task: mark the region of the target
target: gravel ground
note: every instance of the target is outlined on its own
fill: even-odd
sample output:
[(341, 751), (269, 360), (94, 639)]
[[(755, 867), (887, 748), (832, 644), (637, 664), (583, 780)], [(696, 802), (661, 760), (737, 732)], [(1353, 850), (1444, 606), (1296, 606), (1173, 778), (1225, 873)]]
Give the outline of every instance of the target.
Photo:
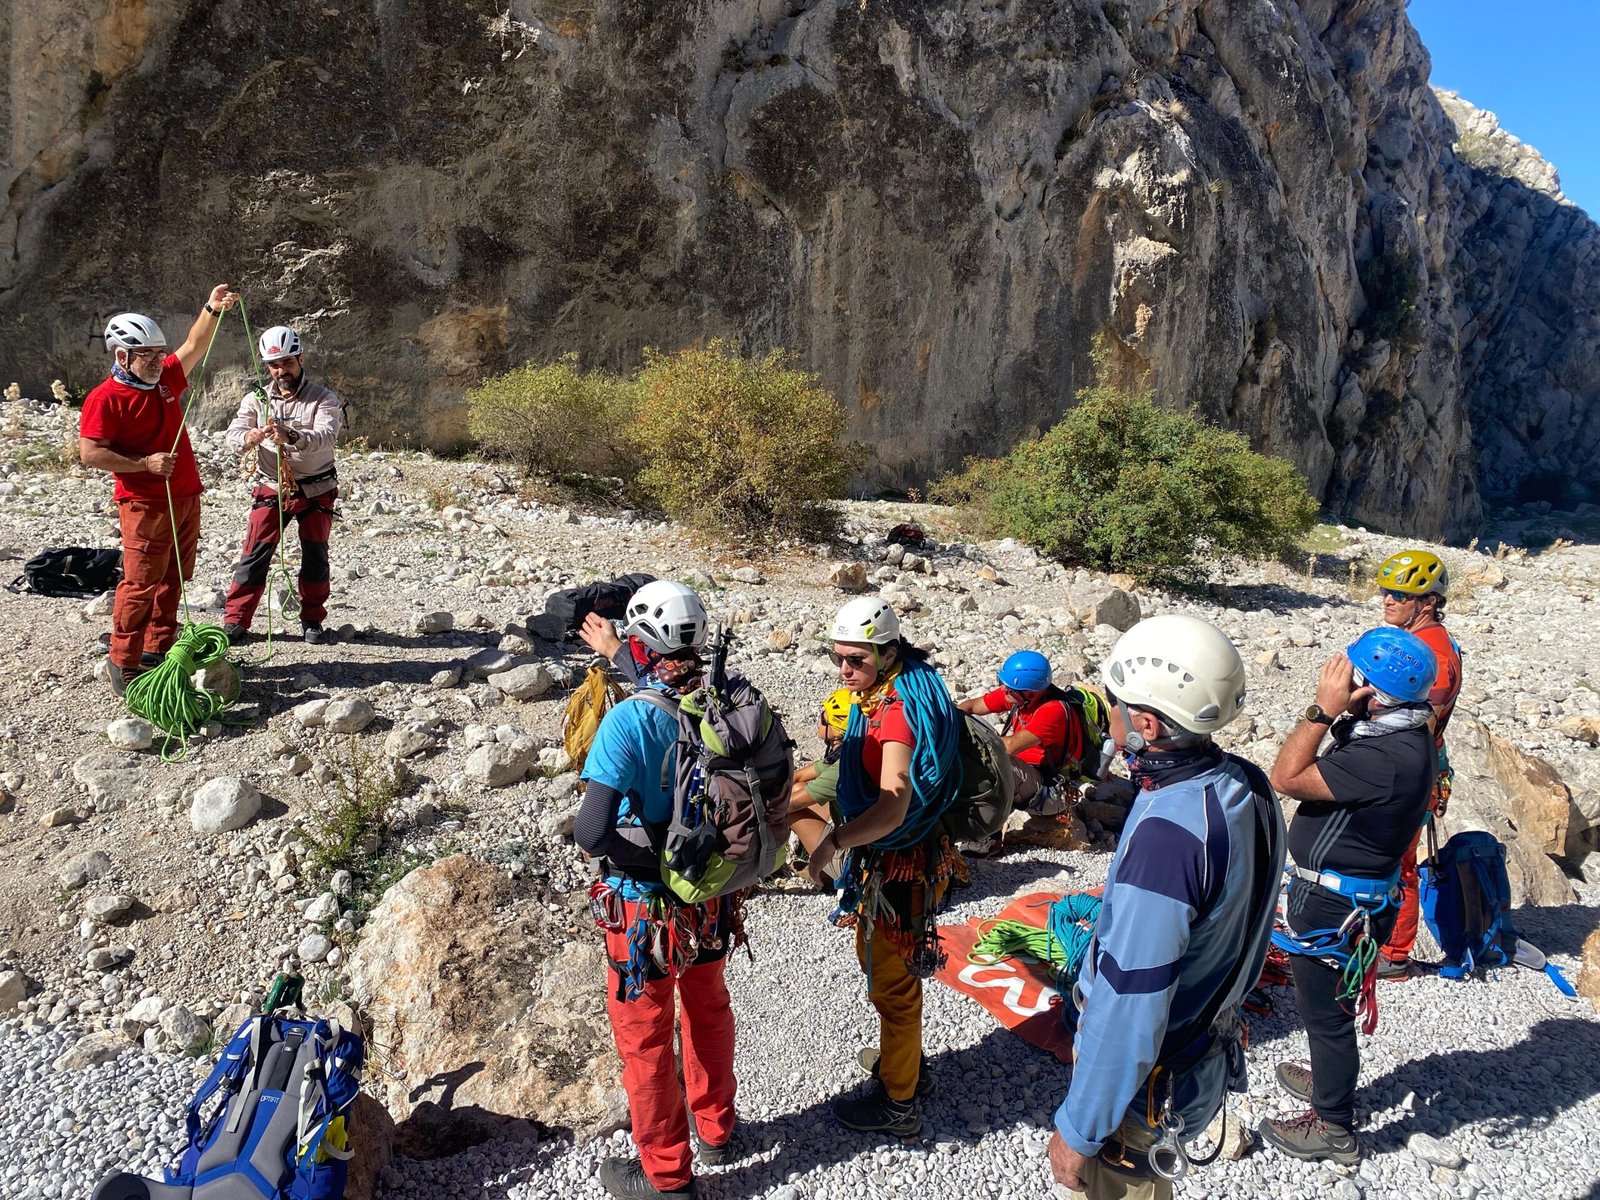
[[(283, 966), (306, 968), (314, 994), (336, 993), (355, 914), (296, 863), (304, 824), (350, 740), (301, 723), (292, 710), (312, 698), (367, 702), (375, 714), (357, 741), (379, 758), (401, 730), (425, 734), (426, 749), (412, 756), (397, 837), (422, 859), (454, 848), (528, 860), (553, 895), (578, 886), (579, 858), (561, 835), (571, 787), (540, 772), (494, 789), (469, 776), (468, 753), (487, 736), (555, 744), (567, 678), (586, 661), (575, 646), (531, 643), (512, 627), (554, 587), (637, 569), (690, 579), (740, 632), (739, 662), (787, 713), (808, 713), (831, 682), (818, 631), (841, 597), (824, 582), (833, 558), (864, 560), (922, 643), (936, 646), (948, 680), (964, 694), (984, 687), (1009, 648), (1039, 646), (1069, 678), (1089, 671), (1118, 631), (1081, 623), (1064, 595), (1101, 585), (1005, 543), (945, 543), (921, 569), (887, 566), (881, 533), (898, 520), (944, 521), (925, 505), (849, 504), (852, 544), (749, 559), (654, 521), (569, 511), (494, 468), (409, 454), (349, 453), (341, 466), (345, 520), (334, 531), (334, 644), (314, 648), (292, 638), (245, 674), (244, 726), (213, 729), (183, 764), (130, 752), (92, 786), (76, 768), (107, 749), (106, 728), (119, 709), (94, 673), (104, 615), (79, 602), (0, 594), (0, 634), (10, 649), (0, 702), (0, 970), (21, 969), (30, 986), (0, 1035), (0, 1196), (82, 1196), (108, 1164), (154, 1172), (169, 1161), (198, 1064), (172, 1051), (171, 1024), (202, 1045)], [(1049, 1117), (1067, 1086), (1064, 1067), (1000, 1029), (975, 1003), (934, 984), (927, 993), (926, 1043), (940, 1087), (918, 1142), (884, 1147), (832, 1125), (827, 1101), (861, 1081), (853, 1056), (876, 1032), (847, 935), (825, 924), (828, 900), (811, 892), (773, 891), (755, 898), (750, 919), (757, 959), (729, 965), (739, 1025), (743, 1159), (702, 1176), (707, 1198), (902, 1196), (923, 1182), (933, 1197), (1046, 1195)], [(1180, 1184), (1181, 1196), (1600, 1196), (1600, 1130), (1593, 1079), (1600, 1025), (1588, 1003), (1564, 1000), (1542, 975), (1510, 970), (1485, 983), (1425, 978), (1381, 987), (1382, 1023), (1362, 1055), (1368, 1160), (1353, 1174), (1294, 1164), (1259, 1149)], [(1600, 548), (1589, 543), (1529, 558), (1446, 552), (1457, 578), (1486, 569), (1501, 577), (1451, 601), (1451, 626), (1469, 651), (1462, 709), (1561, 771), (1587, 821), (1599, 819), (1597, 756), (1559, 724), (1600, 714), (1595, 667)], [(1278, 564), (1236, 565), (1210, 599), (1140, 591), (1144, 611), (1194, 611), (1239, 640), (1252, 676), (1249, 713), (1227, 732), (1231, 747), (1268, 764), (1327, 654), (1379, 619), (1369, 598), (1347, 584), (1351, 560), (1370, 569), (1401, 542), (1355, 531), (1333, 533), (1310, 573)], [(46, 406), (22, 410), (21, 433), (0, 427), (0, 557), (24, 558), (46, 545), (111, 543), (106, 480), (25, 459), (16, 446), (53, 447), (70, 433), (73, 414)], [(491, 1143), (449, 1160), (397, 1163), (379, 1194), (397, 1197), (597, 1197), (600, 1159), (629, 1149), (621, 1133), (600, 1142)], [(951, 920), (995, 912), (1015, 893), (1100, 883), (1107, 855), (1022, 849), (977, 869)], [(243, 528), (245, 500), (234, 463), (213, 438), (197, 442), (209, 486), (195, 599), (212, 618)], [(1575, 975), (1581, 940), (1600, 922), (1599, 855), (1578, 855), (1573, 903), (1518, 913), (1522, 933)], [(1292, 1108), (1271, 1084), (1274, 1063), (1306, 1053), (1286, 991), (1274, 1017), (1255, 1022), (1246, 1124)], [(232, 774), (253, 782), (267, 796), (258, 819), (236, 832), (199, 836), (186, 816), (196, 786)], [(557, 686), (524, 702), (502, 693), (469, 660), (498, 648), (547, 666)], [(83, 1033), (107, 1029), (132, 1038), (116, 1062), (69, 1071), (51, 1065)], [(1464, 1162), (1440, 1168), (1409, 1148), (1417, 1132), (1447, 1140)], [(60, 882), (67, 864), (102, 852), (106, 871), (80, 891)], [(145, 1028), (128, 1013), (156, 996), (189, 1019)], [(110, 926), (87, 916), (110, 893), (134, 904)], [(315, 930), (338, 942), (320, 963), (301, 954)], [(415, 622), (442, 610), (450, 627), (429, 633)]]

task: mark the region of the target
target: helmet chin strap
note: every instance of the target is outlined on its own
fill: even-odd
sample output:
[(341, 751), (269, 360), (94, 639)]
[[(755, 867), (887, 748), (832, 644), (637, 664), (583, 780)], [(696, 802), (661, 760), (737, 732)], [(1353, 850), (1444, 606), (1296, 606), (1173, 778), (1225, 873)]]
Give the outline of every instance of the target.
[(1138, 755), (1151, 745), (1134, 726), (1131, 711), (1124, 701), (1118, 698), (1116, 707), (1126, 731), (1122, 748), (1129, 753)]

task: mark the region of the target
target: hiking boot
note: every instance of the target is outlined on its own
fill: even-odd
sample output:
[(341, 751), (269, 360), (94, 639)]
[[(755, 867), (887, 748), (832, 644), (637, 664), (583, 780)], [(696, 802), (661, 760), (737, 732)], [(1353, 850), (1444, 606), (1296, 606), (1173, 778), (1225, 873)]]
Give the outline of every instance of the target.
[(327, 639), (323, 626), (319, 623), (306, 621), (303, 625), (303, 640), (310, 644), (321, 644)]
[(1281, 1120), (1264, 1120), (1257, 1129), (1264, 1141), (1290, 1157), (1310, 1161), (1322, 1160), (1347, 1165), (1359, 1163), (1361, 1156), (1359, 1144), (1353, 1132), (1341, 1126), (1322, 1120), (1313, 1109), (1299, 1116)]
[(1055, 816), (1066, 812), (1069, 806), (1065, 789), (1058, 786), (1047, 786), (1040, 789), (1026, 807), (1026, 811), (1032, 816)]
[(1312, 1096), (1312, 1072), (1308, 1067), (1298, 1063), (1285, 1062), (1278, 1065), (1276, 1069), (1276, 1079), (1281, 1088), (1296, 1099), (1309, 1104)]
[(145, 669), (153, 668), (160, 665), (164, 660), (165, 656), (163, 653), (143, 652), (140, 659), (141, 667)]
[(1385, 955), (1379, 955), (1377, 963), (1376, 976), (1377, 980), (1402, 981), (1412, 978), (1413, 966), (1409, 958), (1402, 960), (1392, 959)]
[(915, 1097), (906, 1101), (897, 1101), (889, 1097), (879, 1080), (875, 1082), (861, 1095), (840, 1098), (833, 1103), (831, 1113), (837, 1121), (848, 1128), (864, 1132), (881, 1132), (897, 1138), (912, 1138), (921, 1132), (923, 1121), (919, 1104)]
[[(938, 1085), (928, 1068), (926, 1055), (920, 1057), (918, 1079), (914, 1095), (917, 1100), (924, 1100), (932, 1096)], [(858, 1065), (869, 1073), (875, 1081), (881, 1080), (879, 1068), (880, 1050), (876, 1047), (866, 1047), (859, 1052), (857, 1058)]]
[(136, 670), (120, 668), (115, 664), (107, 661), (107, 677), (113, 694), (119, 698), (125, 697), (127, 686), (144, 673), (143, 669)]
[(734, 1135), (730, 1134), (729, 1138), (721, 1144), (712, 1144), (705, 1141), (696, 1129), (693, 1134), (697, 1157), (703, 1165), (715, 1167), (725, 1165), (738, 1157), (734, 1149)]
[(683, 1189), (664, 1191), (655, 1187), (649, 1180), (639, 1160), (611, 1158), (603, 1161), (598, 1173), (599, 1182), (610, 1195), (628, 1200), (666, 1200), (670, 1198), (693, 1198), (697, 1194), (693, 1180)]
[(973, 842), (962, 843), (958, 848), (961, 854), (981, 858), (988, 858), (999, 852), (1003, 846), (1003, 835), (995, 834)]
[(224, 633), (228, 640), (230, 646), (236, 646), (244, 642), (249, 637), (249, 631), (245, 626), (235, 623), (226, 623), (222, 627)]

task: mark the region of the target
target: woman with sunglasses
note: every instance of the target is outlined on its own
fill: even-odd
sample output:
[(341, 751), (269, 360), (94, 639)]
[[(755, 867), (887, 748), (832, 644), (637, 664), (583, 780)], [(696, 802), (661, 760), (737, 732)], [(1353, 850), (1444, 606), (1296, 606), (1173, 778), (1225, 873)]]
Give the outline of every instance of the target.
[(919, 1101), (933, 1090), (922, 1056), (922, 981), (933, 973), (941, 959), (935, 918), (958, 858), (939, 821), (959, 781), (956, 760), (960, 713), (926, 654), (901, 637), (898, 618), (886, 600), (866, 596), (844, 605), (834, 621), (831, 657), (844, 687), (859, 697), (850, 714), (839, 758), (837, 809), (843, 820), (824, 834), (812, 855), (808, 875), (819, 884), (826, 873), (839, 879), (840, 901), (835, 923), (855, 926), (857, 955), (867, 975), (869, 999), (880, 1016), (879, 1046), (863, 1052), (859, 1060), (875, 1077), (864, 1091), (835, 1101), (833, 1116), (849, 1129), (914, 1137), (923, 1127)]

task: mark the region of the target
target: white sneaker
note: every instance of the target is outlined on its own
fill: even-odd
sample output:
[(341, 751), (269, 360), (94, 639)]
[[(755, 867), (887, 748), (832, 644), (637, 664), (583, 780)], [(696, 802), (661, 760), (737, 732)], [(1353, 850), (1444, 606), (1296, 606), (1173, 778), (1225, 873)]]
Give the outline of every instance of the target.
[(992, 856), (1002, 848), (1002, 838), (998, 835), (991, 835), (980, 840), (960, 844), (958, 848), (961, 853), (974, 857), (985, 858)]

